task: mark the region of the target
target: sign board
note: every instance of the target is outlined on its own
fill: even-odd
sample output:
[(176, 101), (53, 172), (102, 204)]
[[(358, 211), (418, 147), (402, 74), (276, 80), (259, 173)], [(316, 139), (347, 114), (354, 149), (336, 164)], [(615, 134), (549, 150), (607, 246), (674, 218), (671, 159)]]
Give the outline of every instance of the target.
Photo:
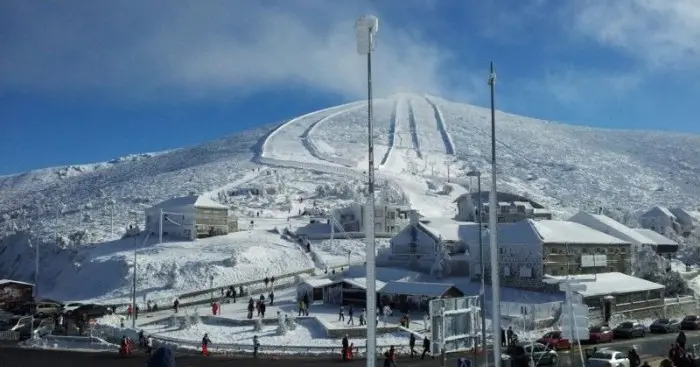
[(603, 254), (599, 254), (595, 255), (581, 255), (581, 267), (607, 267), (607, 256)]
[(439, 299), (431, 300), (429, 304), (430, 324), (430, 330), (431, 334), (430, 338), (431, 346), (430, 351), (433, 356), (440, 355), (442, 347), (446, 353), (472, 349), (476, 346), (475, 342), (478, 338), (478, 331), (480, 323), (481, 312), (478, 296), (466, 297)]
[(563, 336), (570, 340), (589, 340), (589, 332), (588, 328), (589, 324), (588, 310), (588, 306), (584, 304), (573, 304), (573, 326), (572, 323), (571, 314), (572, 310), (570, 304), (564, 304), (562, 310), (560, 321)]

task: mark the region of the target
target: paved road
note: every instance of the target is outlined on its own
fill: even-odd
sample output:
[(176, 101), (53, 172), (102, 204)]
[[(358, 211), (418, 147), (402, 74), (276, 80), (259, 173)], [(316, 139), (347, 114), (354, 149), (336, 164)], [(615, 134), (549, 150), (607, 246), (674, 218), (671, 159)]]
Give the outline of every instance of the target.
[[(92, 366), (109, 367), (114, 366), (129, 367), (134, 366), (145, 367), (145, 356), (139, 354), (126, 358), (119, 357), (114, 353), (94, 353), (42, 350), (32, 350), (16, 348), (2, 345), (0, 351), (3, 367), (55, 367)], [(270, 364), (285, 365), (285, 367), (308, 366), (324, 366), (338, 364), (346, 366), (361, 366), (366, 363), (360, 360), (342, 364), (339, 358), (320, 357), (316, 358), (272, 359), (268, 357), (264, 359), (256, 360), (249, 358), (237, 358), (225, 357), (205, 357), (197, 355), (178, 355), (176, 359), (178, 367), (231, 366), (233, 362), (238, 366), (269, 366)], [(643, 338), (619, 341), (598, 345), (598, 347), (607, 347), (625, 352), (635, 344), (644, 360), (656, 361), (665, 356), (671, 343), (675, 340), (676, 334), (668, 335), (651, 335)], [(404, 367), (440, 366), (439, 359), (411, 360), (406, 357), (400, 357), (398, 364)], [(560, 365), (568, 365), (568, 353), (574, 353), (574, 367), (580, 366), (579, 353), (578, 347), (571, 351), (560, 352)], [(700, 342), (700, 332), (687, 332), (688, 346)], [(452, 356), (446, 365), (455, 365), (455, 359), (459, 356)], [(583, 346), (584, 350), (593, 346)], [(480, 357), (476, 362), (481, 362)], [(381, 362), (376, 365), (381, 366)]]

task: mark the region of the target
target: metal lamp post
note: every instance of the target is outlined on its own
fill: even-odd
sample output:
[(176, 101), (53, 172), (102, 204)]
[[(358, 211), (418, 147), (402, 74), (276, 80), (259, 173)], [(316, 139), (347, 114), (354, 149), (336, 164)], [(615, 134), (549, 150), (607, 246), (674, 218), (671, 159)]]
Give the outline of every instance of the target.
[(482, 211), (483, 208), (481, 190), (481, 171), (471, 171), (467, 173), (468, 177), (477, 177), (478, 203), (478, 225), (479, 227), (478, 238), (480, 269), (480, 273), (481, 289), (480, 293), (481, 313), (482, 346), (484, 353), (484, 366), (488, 366), (488, 359), (486, 351), (487, 347), (486, 340), (486, 333), (485, 312), (486, 308), (485, 301), (485, 281), (484, 268), (483, 245), (483, 234)]
[(374, 367), (376, 363), (377, 348), (376, 343), (376, 302), (375, 245), (375, 223), (374, 213), (375, 209), (374, 186), (374, 162), (373, 129), (372, 83), (371, 72), (372, 61), (371, 56), (374, 48), (373, 39), (378, 30), (378, 17), (368, 15), (358, 19), (355, 24), (357, 40), (357, 50), (359, 54), (367, 56), (367, 64), (368, 108), (367, 112), (368, 140), (368, 195), (365, 213), (367, 218), (365, 221), (366, 241), (366, 305), (367, 315), (367, 358), (366, 367)]
[(494, 100), (496, 76), (493, 62), (491, 62), (488, 83), (490, 87), (491, 113), (491, 189), (489, 197), (489, 225), (490, 247), (491, 280), (492, 290), (492, 332), (494, 356), (494, 363), (495, 367), (501, 367), (501, 342), (500, 297), (500, 285), (498, 259), (497, 222), (497, 183), (496, 168), (495, 105)]
[(134, 242), (135, 250), (134, 248), (133, 269), (133, 273), (132, 294), (132, 328), (135, 329), (136, 327), (136, 294), (137, 272), (137, 263), (138, 241), (138, 235), (134, 237)]

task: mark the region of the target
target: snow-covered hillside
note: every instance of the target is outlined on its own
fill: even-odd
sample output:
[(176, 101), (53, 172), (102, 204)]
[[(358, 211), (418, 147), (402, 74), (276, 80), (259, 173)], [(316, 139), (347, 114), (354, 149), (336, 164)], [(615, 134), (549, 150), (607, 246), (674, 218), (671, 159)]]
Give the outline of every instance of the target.
[[(242, 229), (247, 230), (247, 221), (259, 218), (256, 231), (291, 225), (285, 219), (305, 211), (321, 214), (342, 203), (363, 200), (367, 193), (364, 181), (367, 166), (366, 103), (358, 102), (313, 112), (282, 124), (266, 126), (195, 146), (159, 153), (137, 154), (102, 163), (50, 168), (0, 178), (0, 278), (33, 279), (34, 246), (40, 243), (41, 267), (54, 277), (40, 281), (40, 288), (48, 293), (61, 293), (59, 282), (68, 283), (102, 275), (105, 289), (91, 285), (84, 296), (109, 297), (122, 295), (129, 276), (127, 247), (107, 257), (94, 255), (120, 245), (118, 241), (128, 224), (143, 224), (143, 209), (161, 200), (193, 192), (202, 193), (228, 205), (241, 216)], [(533, 198), (560, 215), (600, 207), (620, 212), (637, 212), (657, 204), (697, 208), (697, 202), (690, 201), (700, 189), (700, 137), (674, 133), (608, 130), (567, 125), (497, 112), (499, 188)], [(451, 216), (455, 211), (454, 198), (467, 191), (465, 172), (476, 168), (484, 172), (484, 186), (488, 185), (490, 150), (490, 114), (487, 109), (422, 95), (402, 94), (376, 100), (374, 108), (378, 197), (389, 202), (409, 204), (427, 216)], [(200, 240), (195, 244), (150, 245), (153, 261), (153, 288), (168, 288), (167, 269), (174, 262), (194, 275), (216, 266), (213, 255), (200, 259), (200, 252), (179, 250), (208, 243)], [(244, 279), (261, 270), (240, 266), (220, 271), (225, 280)], [(273, 259), (288, 258), (290, 269), (299, 266), (309, 258), (294, 258), (301, 251), (290, 249)], [(268, 248), (287, 246), (282, 238), (269, 239)], [(243, 188), (258, 188), (263, 195), (240, 194)], [(327, 251), (333, 255), (344, 255), (344, 251)], [(281, 269), (286, 265), (269, 260)], [(239, 241), (229, 246), (244, 246)]]

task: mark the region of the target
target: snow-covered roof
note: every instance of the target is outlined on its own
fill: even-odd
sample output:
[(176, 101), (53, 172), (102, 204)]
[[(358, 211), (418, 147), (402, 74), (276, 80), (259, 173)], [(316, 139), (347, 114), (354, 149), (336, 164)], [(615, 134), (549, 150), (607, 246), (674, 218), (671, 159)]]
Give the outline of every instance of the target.
[(320, 288), (337, 283), (339, 282), (328, 278), (322, 278), (318, 279), (308, 279), (303, 282), (314, 288)]
[(210, 198), (205, 196), (193, 195), (188, 196), (178, 197), (163, 201), (157, 204), (150, 208), (151, 209), (179, 208), (184, 207), (191, 206), (201, 208), (224, 209), (228, 209), (228, 207), (222, 204), (216, 202)]
[(445, 241), (453, 241), (457, 242), (460, 241), (460, 226), (469, 223), (467, 222), (460, 222), (444, 218), (422, 218), (419, 222), (419, 227), (420, 227), (427, 232), (437, 238), (441, 238)]
[(687, 211), (681, 208), (677, 207), (673, 208), (669, 208), (669, 211), (678, 218), (682, 218), (684, 220), (688, 220), (690, 221), (694, 220), (693, 216)]
[(0, 285), (9, 284), (14, 283), (12, 284), (17, 284), (31, 286), (32, 286), (33, 288), (34, 284), (26, 282), (19, 281), (8, 279), (0, 279)]
[(659, 206), (655, 206), (650, 209), (650, 210), (646, 212), (641, 215), (643, 217), (653, 217), (662, 214), (666, 216), (671, 218), (675, 218), (675, 216), (667, 207)]
[(635, 228), (634, 230), (639, 233), (648, 238), (652, 241), (654, 245), (673, 245), (677, 247), (678, 243), (654, 231), (649, 229), (639, 228)]
[(540, 220), (542, 221), (527, 220), (535, 229), (539, 235), (543, 243), (553, 243), (588, 244), (630, 244), (628, 242), (598, 231), (579, 223), (567, 221), (553, 220)]
[[(577, 291), (584, 297), (624, 294), (643, 291), (664, 289), (663, 285), (625, 274), (617, 272), (611, 272), (609, 273), (600, 273), (596, 275), (573, 275), (567, 277), (570, 278), (581, 280), (587, 287), (585, 291)], [(547, 275), (548, 278), (557, 279), (566, 279), (567, 276), (553, 276)]]
[(436, 297), (442, 296), (449, 290), (454, 287), (455, 288), (454, 284), (444, 283), (407, 282), (403, 281), (393, 281), (385, 284), (381, 291), (383, 294), (406, 295)]
[(580, 211), (569, 219), (569, 221), (576, 222), (590, 227), (601, 232), (624, 240), (631, 241), (637, 244), (651, 244), (653, 241), (649, 238), (627, 226), (607, 216), (600, 214), (594, 214)]
[[(352, 285), (366, 290), (367, 286), (367, 279), (364, 277), (359, 277), (355, 278), (344, 278), (342, 281)], [(376, 280), (375, 286), (376, 291), (380, 291), (385, 285), (386, 283), (379, 280)]]
[[(384, 282), (404, 280), (415, 280), (425, 275), (419, 272), (408, 270), (404, 268), (376, 267), (375, 272), (376, 278)], [(354, 265), (345, 269), (342, 274), (344, 278), (361, 278), (365, 276), (366, 272), (366, 265)]]

